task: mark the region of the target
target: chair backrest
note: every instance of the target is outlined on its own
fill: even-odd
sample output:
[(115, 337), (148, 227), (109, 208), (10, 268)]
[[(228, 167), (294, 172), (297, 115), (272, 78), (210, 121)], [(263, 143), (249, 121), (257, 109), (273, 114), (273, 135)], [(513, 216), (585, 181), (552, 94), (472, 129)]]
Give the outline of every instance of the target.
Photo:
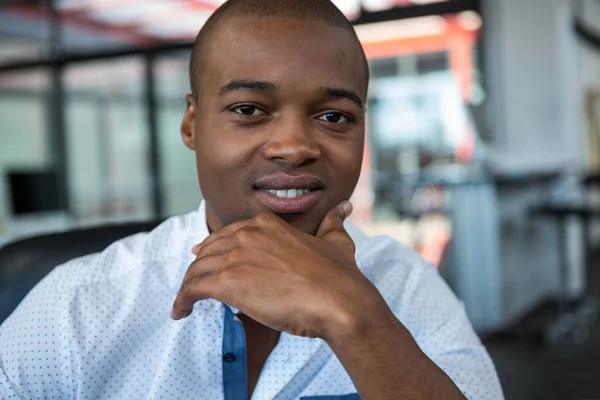
[(0, 249), (0, 324), (5, 320), (33, 287), (55, 267), (72, 259), (86, 255), (102, 251), (112, 243), (122, 238), (141, 232), (150, 231), (162, 221), (152, 221), (113, 225), (76, 230), (30, 238), (10, 243)]

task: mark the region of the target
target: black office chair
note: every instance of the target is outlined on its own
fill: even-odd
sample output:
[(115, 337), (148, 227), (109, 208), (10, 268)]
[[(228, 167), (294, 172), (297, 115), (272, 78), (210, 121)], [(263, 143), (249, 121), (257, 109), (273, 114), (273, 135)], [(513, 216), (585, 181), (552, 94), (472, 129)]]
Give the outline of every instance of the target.
[(0, 249), (0, 324), (6, 319), (34, 286), (55, 267), (65, 262), (78, 257), (102, 251), (112, 243), (122, 238), (141, 232), (150, 231), (163, 221), (151, 221), (112, 225), (71, 231), (30, 238), (8, 244)]

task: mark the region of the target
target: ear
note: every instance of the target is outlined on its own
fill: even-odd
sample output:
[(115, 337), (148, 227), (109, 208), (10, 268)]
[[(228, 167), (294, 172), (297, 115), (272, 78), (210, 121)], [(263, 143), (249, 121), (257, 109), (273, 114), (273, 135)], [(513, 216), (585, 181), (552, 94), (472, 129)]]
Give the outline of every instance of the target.
[(195, 110), (196, 106), (193, 94), (187, 94), (186, 97), (186, 108), (181, 124), (180, 130), (183, 141), (186, 146), (191, 150), (195, 151)]

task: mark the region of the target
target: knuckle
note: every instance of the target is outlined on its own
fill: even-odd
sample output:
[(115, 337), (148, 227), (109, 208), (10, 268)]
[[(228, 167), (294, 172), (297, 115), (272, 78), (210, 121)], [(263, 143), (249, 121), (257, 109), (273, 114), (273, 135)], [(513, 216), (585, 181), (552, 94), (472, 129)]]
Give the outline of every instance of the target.
[(199, 260), (208, 256), (209, 256), (215, 252), (215, 248), (218, 248), (219, 242), (223, 239), (217, 238), (205, 243), (196, 254), (196, 259), (194, 263), (198, 262)]
[(199, 259), (205, 257), (207, 253), (207, 247), (206, 245), (202, 247), (201, 247), (199, 251), (198, 251), (196, 255), (196, 259)]
[[(244, 249), (240, 247), (236, 247), (228, 252), (226, 256), (226, 264), (229, 265), (235, 265), (240, 263), (244, 261), (245, 257), (245, 253)], [(227, 270), (226, 270), (222, 272), (227, 272)]]
[(264, 224), (269, 224), (273, 223), (277, 221), (277, 219), (273, 214), (269, 213), (262, 213), (257, 216), (256, 215), (256, 220), (259, 225)]
[(187, 271), (185, 275), (185, 278), (191, 278), (201, 273), (202, 271), (203, 260), (199, 257), (197, 257), (191, 264)]
[(191, 279), (195, 276), (195, 272), (197, 267), (197, 260), (195, 260), (188, 268), (185, 274), (183, 279), (182, 284)]
[(230, 269), (225, 269), (219, 274), (217, 279), (218, 281), (218, 286), (222, 288), (228, 288), (234, 285), (235, 279), (235, 272)]
[(237, 231), (235, 235), (235, 239), (238, 243), (242, 245), (246, 245), (250, 243), (250, 242), (254, 240), (259, 230), (257, 227), (251, 226), (246, 226), (241, 228)]
[(194, 290), (196, 286), (197, 286), (201, 279), (201, 277), (195, 276), (191, 276), (185, 278), (182, 283), (180, 291), (182, 293), (186, 296), (189, 296)]

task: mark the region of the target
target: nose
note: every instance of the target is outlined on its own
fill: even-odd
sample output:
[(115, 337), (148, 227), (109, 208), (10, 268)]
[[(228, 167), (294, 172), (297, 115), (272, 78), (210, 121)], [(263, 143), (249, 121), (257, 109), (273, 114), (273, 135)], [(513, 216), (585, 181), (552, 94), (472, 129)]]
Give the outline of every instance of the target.
[(263, 151), (264, 157), (272, 161), (285, 163), (294, 168), (309, 165), (321, 157), (321, 150), (310, 129), (305, 123), (290, 123), (285, 125), (273, 126), (274, 132), (264, 146)]

